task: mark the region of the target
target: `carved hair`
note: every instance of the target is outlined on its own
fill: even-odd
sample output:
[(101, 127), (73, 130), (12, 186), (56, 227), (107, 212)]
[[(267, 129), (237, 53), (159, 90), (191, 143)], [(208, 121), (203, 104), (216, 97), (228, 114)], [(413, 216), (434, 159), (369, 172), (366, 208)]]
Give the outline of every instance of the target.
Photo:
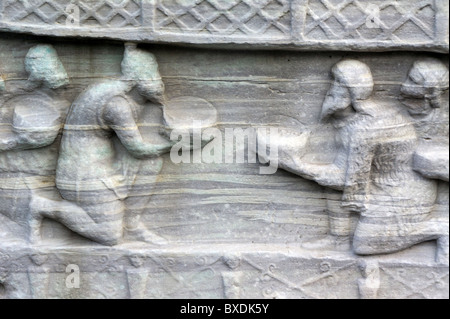
[[(419, 93), (420, 95), (429, 100), (432, 107), (438, 109), (441, 105), (441, 96), (449, 87), (449, 72), (446, 66), (441, 61), (431, 58), (420, 60), (415, 62), (409, 72), (409, 77), (412, 82), (424, 89), (423, 94)], [(403, 84), (403, 86), (407, 86), (409, 84)], [(422, 91), (417, 90), (417, 93)]]
[(33, 47), (27, 53), (25, 60), (25, 68), (29, 75), (29, 81), (42, 82), (48, 87), (54, 89), (67, 85), (69, 82), (69, 77), (53, 46), (40, 44)]
[(331, 70), (335, 80), (339, 81), (343, 85), (349, 89), (353, 101), (361, 100), (365, 100), (369, 98), (372, 94), (374, 85), (372, 75), (369, 67), (365, 64), (359, 61), (349, 59), (338, 62)]
[(122, 72), (123, 76), (128, 80), (132, 80), (137, 81), (141, 80), (145, 81), (154, 80), (160, 80), (160, 74), (159, 76), (158, 66), (156, 58), (153, 54), (137, 48), (135, 44), (128, 44), (128, 42), (125, 46), (124, 57), (121, 64)]

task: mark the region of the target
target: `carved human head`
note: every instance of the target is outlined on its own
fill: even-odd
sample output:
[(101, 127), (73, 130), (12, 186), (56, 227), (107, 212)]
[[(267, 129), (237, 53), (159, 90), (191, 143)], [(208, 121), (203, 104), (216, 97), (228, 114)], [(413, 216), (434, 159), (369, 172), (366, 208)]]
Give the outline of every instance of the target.
[(359, 268), (364, 278), (368, 278), (372, 276), (378, 276), (379, 274), (379, 265), (377, 261), (371, 260), (361, 260), (359, 264)]
[(356, 60), (351, 60), (349, 59), (338, 62), (332, 69), (332, 73), (334, 80), (338, 82), (343, 86), (348, 88), (350, 92), (351, 97), (353, 101), (364, 100), (368, 99), (371, 95), (373, 91), (374, 85), (372, 74), (370, 68), (366, 64)]
[(29, 256), (32, 262), (38, 266), (40, 266), (44, 264), (47, 261), (49, 257), (47, 253), (45, 252), (35, 252), (31, 254)]
[(241, 258), (240, 254), (230, 254), (223, 256), (223, 258), (222, 258), (225, 264), (231, 269), (235, 269), (239, 267), (241, 263)]
[(334, 65), (331, 71), (333, 81), (329, 90), (328, 91), (322, 106), (322, 110), (321, 119), (323, 120), (346, 110), (351, 106), (357, 111), (359, 111), (357, 102), (369, 99), (373, 91), (374, 84), (370, 68), (365, 64), (359, 61), (349, 59), (341, 61)]
[(158, 101), (163, 98), (164, 90), (164, 86), (158, 68), (158, 64), (154, 55), (148, 52), (138, 48), (133, 44), (126, 44), (125, 47), (124, 57), (122, 61), (121, 67), (124, 80), (136, 82), (137, 88), (140, 94), (149, 99)]
[(408, 77), (402, 85), (401, 88), (402, 98), (402, 103), (407, 107), (409, 112), (413, 115), (427, 114), (434, 108), (440, 108), (442, 103), (441, 98), (444, 93), (449, 87), (449, 72), (446, 66), (441, 61), (431, 58), (420, 60), (415, 62), (409, 71)]
[(27, 54), (25, 60), (25, 68), (29, 75), (29, 81), (42, 82), (47, 88), (56, 89), (64, 86), (69, 83), (69, 77), (53, 46), (49, 45), (42, 44), (32, 47)]
[(142, 267), (144, 265), (146, 257), (145, 256), (145, 255), (138, 254), (134, 254), (130, 256), (129, 255), (129, 260), (132, 265), (136, 268)]

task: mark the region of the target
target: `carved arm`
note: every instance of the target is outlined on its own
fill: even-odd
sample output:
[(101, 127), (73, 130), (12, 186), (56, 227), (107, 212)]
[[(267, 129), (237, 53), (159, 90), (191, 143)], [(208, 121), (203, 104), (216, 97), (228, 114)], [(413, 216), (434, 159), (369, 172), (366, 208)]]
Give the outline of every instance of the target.
[(128, 101), (121, 97), (114, 97), (106, 106), (103, 114), (103, 118), (106, 124), (110, 126), (115, 132), (123, 145), (132, 156), (138, 158), (144, 158), (157, 157), (165, 153), (169, 152), (174, 143), (171, 141), (167, 141), (167, 143), (161, 144), (154, 144), (145, 142), (133, 117), (133, 114)]

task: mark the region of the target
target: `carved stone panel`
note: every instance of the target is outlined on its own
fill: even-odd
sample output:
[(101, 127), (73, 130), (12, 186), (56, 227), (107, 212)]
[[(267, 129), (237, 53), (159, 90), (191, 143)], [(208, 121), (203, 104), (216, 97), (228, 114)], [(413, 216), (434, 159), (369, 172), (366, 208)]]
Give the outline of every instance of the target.
[(0, 251), (0, 298), (179, 298), (384, 299), (448, 298), (449, 218), (449, 86), (447, 2), (438, 0), (413, 1), (293, 0), (17, 0), (0, 0)]
[(304, 50), (314, 50), (318, 49), (335, 50), (426, 50), (448, 52), (448, 2), (444, 0), (411, 1), (403, 0), (341, 0), (337, 1), (327, 0), (141, 0), (1, 0), (0, 5), (0, 29), (34, 34), (81, 37), (95, 37), (134, 41), (193, 44), (221, 47), (237, 47), (274, 48)]

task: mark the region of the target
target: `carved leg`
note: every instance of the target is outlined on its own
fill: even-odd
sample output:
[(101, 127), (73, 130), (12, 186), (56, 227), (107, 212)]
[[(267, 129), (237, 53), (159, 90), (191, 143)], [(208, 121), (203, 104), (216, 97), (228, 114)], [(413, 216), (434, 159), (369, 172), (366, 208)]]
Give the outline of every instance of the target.
[(325, 195), (327, 198), (327, 210), (329, 218), (329, 234), (321, 239), (302, 244), (302, 247), (306, 249), (327, 249), (325, 248), (333, 249), (348, 250), (351, 248), (350, 243), (350, 238), (353, 232), (354, 227), (352, 221), (352, 214), (340, 206), (341, 204), (342, 192), (331, 190), (325, 190)]
[(127, 235), (131, 240), (135, 240), (153, 244), (158, 245), (164, 245), (168, 243), (167, 240), (155, 234), (146, 228), (146, 226), (142, 223), (140, 214), (130, 213), (125, 217), (125, 228)]
[(443, 223), (440, 219), (428, 218), (424, 220), (418, 220), (417, 216), (413, 215), (396, 219), (389, 219), (381, 216), (375, 217), (367, 215), (359, 221), (353, 240), (353, 249), (356, 254), (365, 255), (392, 253), (409, 248), (422, 242), (439, 239), (442, 243), (441, 247), (445, 247), (445, 237), (448, 236), (448, 223)]
[(31, 215), (30, 224), (31, 231), (30, 240), (33, 236), (33, 240), (40, 239), (40, 225), (44, 217), (50, 218), (59, 222), (78, 234), (101, 244), (110, 246), (118, 244), (122, 238), (123, 232), (123, 220), (124, 208), (121, 201), (102, 203), (81, 207), (69, 201), (63, 200), (54, 200), (42, 197), (34, 194), (30, 206)]

